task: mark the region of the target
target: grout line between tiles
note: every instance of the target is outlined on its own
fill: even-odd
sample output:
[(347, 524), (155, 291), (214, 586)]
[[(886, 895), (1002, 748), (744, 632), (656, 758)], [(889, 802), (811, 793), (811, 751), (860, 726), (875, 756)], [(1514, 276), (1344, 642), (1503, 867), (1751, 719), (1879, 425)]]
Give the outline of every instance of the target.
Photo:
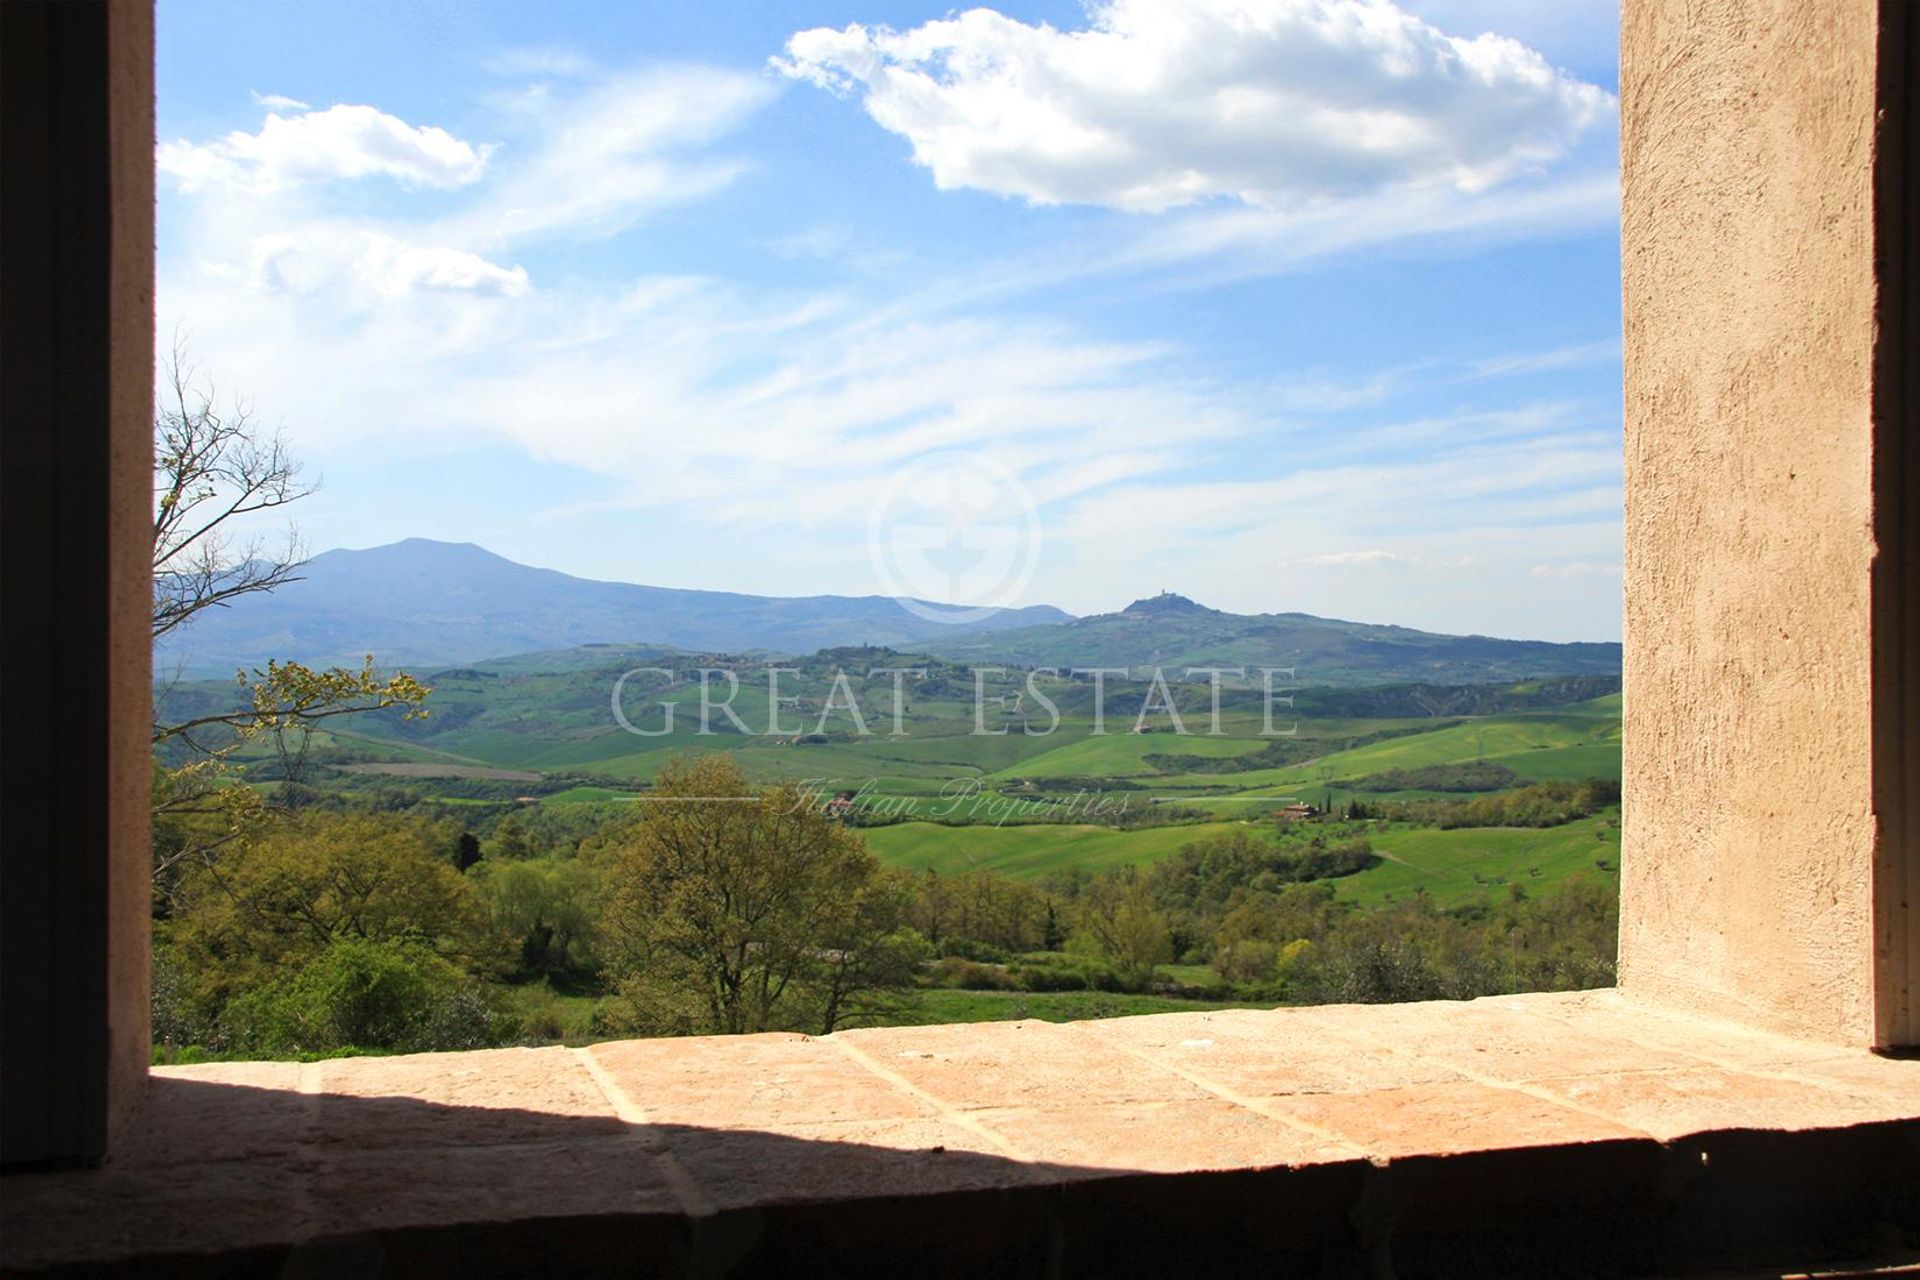
[[(631, 1099), (586, 1047), (570, 1049), (598, 1088), (618, 1119), (627, 1126), (627, 1139), (635, 1143), (651, 1146), (650, 1124), (643, 1109)], [(682, 1210), (690, 1218), (711, 1217), (718, 1212), (717, 1207), (698, 1180), (679, 1159), (669, 1142), (662, 1142), (656, 1156), (660, 1163), (666, 1180)]]
[[(1602, 1121), (1627, 1131), (1631, 1135), (1666, 1144), (1663, 1140), (1620, 1117), (1599, 1109), (1583, 1105), (1526, 1081), (1508, 1080), (1477, 1070), (1466, 1063), (1443, 1054), (1414, 1055), (1393, 1045), (1375, 1043), (1338, 1027), (1321, 1023), (1320, 1029), (1336, 1038), (1357, 1046), (1379, 1050), (1394, 1058), (1440, 1066), (1480, 1086), (1518, 1093), (1554, 1107)], [(1624, 1073), (1571, 1073), (1554, 1079), (1603, 1078), (1607, 1075)], [(1650, 1051), (1655, 1047), (1642, 1045)]]
[(838, 1050), (885, 1083), (933, 1107), (940, 1116), (978, 1136), (1006, 1155), (1024, 1162), (1033, 1163), (1035, 1158), (1017, 1144), (965, 1112), (953, 1106), (883, 1065), (849, 1042), (836, 1036), (821, 1037), (822, 1042), (833, 1044)]
[[(1798, 1046), (1801, 1052), (1759, 1065), (1738, 1062), (1711, 1053), (1711, 1043), (1698, 1048), (1657, 1042), (1632, 1034), (1631, 1021), (1681, 1023), (1674, 1015), (1621, 1000), (1617, 1013), (1630, 1023), (1622, 1030), (1591, 1031), (1583, 1026), (1577, 1012), (1523, 1011), (1523, 1017), (1540, 1019), (1565, 1029), (1642, 1048), (1650, 1053), (1675, 1055), (1691, 1061), (1679, 1066), (1634, 1068), (1613, 1072), (1567, 1072), (1535, 1078), (1541, 1080), (1608, 1079), (1626, 1075), (1649, 1076), (1711, 1069), (1735, 1078), (1744, 1077), (1794, 1084), (1873, 1106), (1880, 1099), (1839, 1082), (1803, 1073), (1802, 1068), (1849, 1057), (1844, 1051), (1819, 1053), (1823, 1046), (1733, 1026), (1720, 1019), (1702, 1019), (1708, 1026), (1745, 1039), (1778, 1041), (1784, 1046)], [(1488, 1078), (1480, 1082), (1512, 1088), (1632, 1128), (1626, 1121), (1605, 1112), (1583, 1107), (1562, 1097), (1529, 1087), (1530, 1082), (1512, 1082)], [(1479, 1079), (1475, 1072), (1439, 1056), (1432, 1060), (1469, 1077)], [(1338, 1028), (1328, 1028), (1352, 1042), (1363, 1043), (1359, 1038)], [(1920, 1117), (1920, 1102), (1913, 1111)]]
[(1152, 1066), (1172, 1073), (1221, 1099), (1337, 1147), (1359, 1158), (1372, 1159), (1374, 1154), (1351, 1139), (1268, 1105), (1263, 1100), (1239, 1093), (1175, 1063), (1159, 1059), (1096, 1030), (1100, 1023), (1079, 1024), (1086, 1029), (1086, 1033), (1116, 1049)]

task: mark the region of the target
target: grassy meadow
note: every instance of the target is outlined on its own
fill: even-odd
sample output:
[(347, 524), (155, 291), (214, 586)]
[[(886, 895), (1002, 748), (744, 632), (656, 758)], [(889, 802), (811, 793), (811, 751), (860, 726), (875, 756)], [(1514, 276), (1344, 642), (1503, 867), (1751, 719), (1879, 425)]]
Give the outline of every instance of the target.
[[(1298, 801), (1334, 811), (1442, 798), (1448, 793), (1414, 786), (1381, 790), (1378, 779), (1480, 761), (1511, 770), (1512, 786), (1620, 777), (1620, 696), (1616, 691), (1551, 705), (1445, 715), (1447, 698), (1310, 690), (1269, 721), (1255, 690), (1226, 687), (1216, 725), (1206, 689), (1176, 686), (1176, 711), (1141, 715), (1146, 685), (1112, 680), (1098, 732), (1089, 690), (1080, 682), (1014, 673), (1003, 687), (976, 709), (972, 674), (934, 660), (882, 651), (832, 651), (792, 663), (773, 719), (765, 678), (749, 665), (734, 691), (716, 678), (705, 691), (691, 678), (623, 689), (624, 729), (610, 711), (617, 671), (593, 668), (590, 656), (545, 655), (433, 674), (429, 717), (357, 716), (351, 730), (313, 732), (305, 779), (329, 792), (370, 800), (393, 794), (462, 809), (614, 812), (641, 799), (660, 768), (685, 752), (727, 751), (755, 782), (857, 794), (869, 847), (890, 865), (951, 875), (986, 869), (1025, 879), (1151, 864), (1194, 842), (1238, 831), (1267, 832), (1279, 810)], [(1617, 863), (1617, 812), (1543, 828), (1434, 830), (1390, 822), (1370, 826), (1380, 864), (1336, 882), (1339, 896), (1369, 906), (1423, 893), (1452, 904), (1504, 883), (1545, 885), (1571, 877), (1610, 876)], [(896, 734), (887, 679), (858, 683), (859, 721), (842, 705), (829, 709), (828, 671), (926, 665), (931, 678), (908, 685)], [(1476, 687), (1475, 704), (1526, 703), (1552, 694), (1539, 682)], [(239, 754), (265, 779), (274, 777), (272, 754), (250, 743)], [(702, 694), (754, 731), (741, 734), (725, 712), (712, 708), (701, 733)], [(1035, 690), (1058, 708), (1045, 715)]]
[[(1619, 853), (1620, 699), (1615, 678), (1578, 676), (1490, 685), (1300, 689), (1292, 706), (1271, 715), (1256, 687), (1206, 685), (1173, 683), (1171, 710), (1140, 680), (1110, 679), (1102, 705), (1084, 681), (1014, 670), (976, 700), (975, 675), (935, 659), (860, 649), (785, 660), (771, 700), (766, 660), (744, 660), (737, 689), (685, 677), (644, 679), (554, 654), (423, 675), (433, 690), (424, 719), (379, 712), (320, 727), (294, 743), (272, 734), (237, 742), (233, 757), (246, 786), (330, 813), (337, 824), (377, 821), (457, 849), (460, 886), (511, 939), (480, 977), (501, 994), (485, 1036), (571, 1044), (644, 1029), (597, 943), (607, 850), (621, 848), (621, 824), (639, 820), (670, 761), (723, 752), (751, 786), (787, 785), (852, 831), (881, 866), (908, 873), (907, 932), (923, 947), (909, 972), (848, 1025), (1105, 1018), (1135, 1013), (1302, 1002), (1432, 998), (1496, 990), (1564, 988), (1610, 981)], [(925, 666), (896, 709), (884, 677), (837, 682), (834, 672)], [(176, 689), (186, 712), (218, 705), (230, 685)]]

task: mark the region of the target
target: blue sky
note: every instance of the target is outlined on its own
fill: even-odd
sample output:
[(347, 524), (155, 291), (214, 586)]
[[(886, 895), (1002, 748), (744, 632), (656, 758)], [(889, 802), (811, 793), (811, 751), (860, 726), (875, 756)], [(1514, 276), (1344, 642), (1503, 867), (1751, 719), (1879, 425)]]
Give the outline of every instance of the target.
[(1099, 612), (1166, 587), (1236, 612), (1291, 610), (1454, 631), (1566, 640), (1619, 636), (1620, 436), (1614, 6), (1517, 0), (1393, 5), (1352, 0), (1122, 0), (1114, 5), (1011, 4), (987, 12), (858, 0), (783, 5), (161, 2), (159, 325), (185, 336), (204, 374), (281, 427), (324, 488), (296, 510), (310, 547), (369, 546), (413, 535), (476, 542), (511, 558), (590, 577), (779, 594), (935, 589), (876, 560), (877, 504), (905, 474), (1001, 477), (1032, 505), (1030, 574), (952, 581), (954, 594)]

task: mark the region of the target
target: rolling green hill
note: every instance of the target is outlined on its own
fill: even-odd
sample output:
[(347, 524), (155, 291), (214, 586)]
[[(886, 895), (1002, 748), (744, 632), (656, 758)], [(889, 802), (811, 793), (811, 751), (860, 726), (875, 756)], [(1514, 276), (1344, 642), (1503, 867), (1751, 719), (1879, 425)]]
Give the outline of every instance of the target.
[[(988, 868), (1024, 878), (1153, 862), (1198, 839), (1239, 831), (1269, 839), (1276, 811), (1297, 800), (1339, 811), (1356, 799), (1370, 807), (1446, 795), (1417, 788), (1433, 768), (1485, 761), (1501, 787), (1619, 777), (1621, 701), (1612, 675), (1574, 675), (1465, 686), (1429, 683), (1300, 689), (1267, 734), (1260, 688), (1229, 681), (1221, 691), (1218, 733), (1211, 722), (1211, 690), (1202, 682), (1169, 685), (1186, 733), (1163, 708), (1141, 715), (1153, 687), (1144, 679), (1108, 679), (1103, 732), (1094, 732), (1094, 688), (1088, 680), (1012, 671), (993, 676), (976, 711), (974, 672), (939, 658), (882, 648), (826, 650), (804, 659), (684, 654), (657, 647), (585, 646), (434, 671), (426, 719), (380, 713), (333, 724), (309, 743), (307, 783), (352, 796), (440, 800), (481, 825), (531, 799), (556, 811), (634, 799), (667, 762), (688, 751), (730, 751), (756, 782), (795, 782), (820, 792), (852, 791), (869, 814), (907, 819), (864, 828), (870, 847), (892, 865), (952, 873)], [(1512, 885), (1537, 886), (1574, 876), (1607, 875), (1617, 855), (1617, 819), (1604, 816), (1547, 829), (1423, 829), (1392, 823), (1367, 828), (1385, 862), (1336, 883), (1339, 896), (1365, 905), (1423, 893), (1451, 905)], [(205, 682), (168, 689), (168, 714), (232, 703), (231, 683)], [(700, 733), (700, 668), (727, 666), (739, 682), (710, 677), (706, 699), (729, 706), (751, 732), (716, 713)], [(903, 687), (900, 733), (894, 734), (891, 677), (868, 673), (893, 666), (925, 669)], [(267, 786), (278, 776), (268, 744), (251, 742), (237, 754)], [(617, 723), (611, 699), (624, 673), (620, 704), (631, 731)], [(866, 734), (845, 701), (852, 691)]]
[(931, 653), (954, 661), (1038, 667), (1157, 666), (1184, 671), (1187, 667), (1291, 667), (1299, 684), (1346, 686), (1411, 681), (1465, 683), (1580, 674), (1611, 675), (1620, 671), (1620, 646), (1612, 643), (1559, 644), (1475, 636), (1447, 636), (1400, 627), (1348, 622), (1295, 613), (1237, 615), (1216, 611), (1171, 593), (1136, 602), (1121, 611), (982, 635), (935, 636), (922, 645)]
[[(737, 691), (714, 679), (707, 696), (728, 704), (752, 732), (743, 734), (721, 714), (710, 716), (708, 734), (699, 732), (700, 686), (694, 671), (629, 677), (621, 702), (632, 732), (614, 721), (611, 693), (634, 653), (618, 651), (613, 665), (596, 666), (578, 655), (537, 671), (524, 659), (432, 672), (428, 717), (411, 721), (391, 712), (364, 716), (315, 736), (313, 758), (320, 767), (386, 762), (475, 766), (538, 773), (596, 785), (643, 786), (666, 760), (691, 749), (735, 751), (753, 776), (851, 787), (875, 778), (913, 794), (936, 794), (945, 785), (968, 782), (1016, 793), (1119, 786), (1193, 800), (1239, 795), (1277, 800), (1304, 789), (1322, 793), (1369, 774), (1481, 758), (1499, 761), (1525, 780), (1618, 776), (1618, 693), (1536, 708), (1538, 697), (1591, 694), (1593, 681), (1303, 691), (1275, 722), (1282, 734), (1264, 734), (1258, 690), (1224, 689), (1218, 735), (1211, 733), (1205, 685), (1172, 686), (1187, 732), (1175, 732), (1171, 717), (1157, 711), (1133, 731), (1151, 686), (1141, 680), (1108, 680), (1105, 731), (1094, 733), (1092, 691), (1085, 681), (1012, 675), (988, 697), (977, 723), (969, 673), (934, 659), (876, 649), (828, 652), (781, 666), (779, 734), (769, 734), (768, 665), (742, 660)], [(923, 665), (929, 676), (907, 687), (899, 735), (893, 734), (888, 677), (851, 679), (868, 733), (863, 736), (844, 705), (826, 710), (834, 670)], [(235, 703), (232, 683), (200, 681), (164, 690), (163, 716), (183, 716)], [(1521, 708), (1474, 715), (1406, 714), (1423, 704)], [(1058, 706), (1058, 720), (1029, 695), (1036, 692)], [(1373, 715), (1343, 714), (1361, 699)]]
[[(1534, 895), (1574, 877), (1601, 877), (1616, 883), (1619, 849), (1617, 812), (1547, 828), (1467, 828), (1439, 830), (1388, 823), (1364, 824), (1364, 835), (1384, 860), (1371, 869), (1331, 881), (1340, 899), (1368, 906), (1425, 894), (1441, 906), (1458, 906), (1514, 885)], [(932, 869), (946, 875), (989, 869), (1022, 878), (1150, 864), (1200, 840), (1240, 831), (1260, 836), (1263, 825), (1249, 821), (1206, 822), (1136, 830), (1069, 824), (957, 827), (917, 820), (863, 831), (869, 847), (887, 863), (912, 870)]]
[(997, 827), (985, 825), (951, 826), (917, 820), (863, 831), (869, 847), (886, 862), (912, 870), (931, 869), (950, 875), (986, 868), (1018, 876), (1038, 876), (1075, 870), (1098, 871), (1119, 865), (1147, 864), (1197, 840), (1243, 828), (1245, 823), (1218, 822), (1123, 831), (1101, 826), (1048, 823)]
[(1339, 897), (1365, 906), (1426, 893), (1442, 906), (1459, 905), (1488, 892), (1504, 892), (1509, 884), (1535, 894), (1574, 877), (1603, 877), (1617, 884), (1619, 845), (1618, 817), (1616, 812), (1549, 828), (1466, 828), (1449, 830), (1385, 827), (1370, 834), (1371, 844), (1386, 860), (1370, 870), (1333, 882)]

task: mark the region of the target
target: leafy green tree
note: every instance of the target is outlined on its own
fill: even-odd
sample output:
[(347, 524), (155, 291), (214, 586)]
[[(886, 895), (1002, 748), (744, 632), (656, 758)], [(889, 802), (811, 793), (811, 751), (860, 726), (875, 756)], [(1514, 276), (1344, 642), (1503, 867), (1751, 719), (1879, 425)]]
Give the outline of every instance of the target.
[(1111, 964), (1131, 990), (1144, 989), (1151, 982), (1155, 967), (1173, 960), (1172, 936), (1167, 915), (1155, 902), (1148, 879), (1136, 868), (1129, 867), (1120, 873), (1095, 880), (1078, 903), (1075, 932), (1068, 949), (1099, 956)]
[(469, 876), (495, 928), (519, 954), (521, 970), (534, 974), (586, 973), (592, 966), (589, 944), (593, 930), (597, 885), (591, 871), (577, 859), (543, 859), (522, 861), (486, 861)]
[(881, 868), (859, 889), (840, 922), (823, 938), (816, 971), (806, 986), (814, 1007), (813, 1025), (826, 1035), (843, 1025), (867, 1020), (893, 1007), (892, 994), (909, 985), (917, 969), (932, 956), (933, 948), (909, 923), (915, 888), (905, 873)]
[(179, 967), (180, 995), (210, 1020), (234, 997), (284, 977), (339, 940), (394, 941), (413, 944), (473, 971), (498, 971), (505, 956), (471, 884), (443, 856), (454, 835), (444, 824), (375, 814), (305, 811), (288, 817), (210, 863), (196, 863), (183, 878), (171, 918), (157, 926), (156, 935)]
[(1227, 912), (1214, 936), (1213, 968), (1229, 983), (1250, 986), (1266, 984), (1274, 981), (1282, 944), (1290, 940), (1284, 937), (1285, 919), (1276, 908), (1270, 893), (1245, 893), (1232, 909)]
[(930, 869), (921, 874), (909, 912), (910, 921), (943, 953), (997, 959), (1046, 946), (1049, 905), (1044, 894), (1032, 884), (986, 869), (945, 877)]
[(1054, 902), (1050, 898), (1046, 901), (1042, 937), (1042, 949), (1049, 951), (1058, 951), (1066, 944), (1066, 931)]
[(624, 844), (608, 852), (601, 870), (605, 901), (601, 930), (611, 970), (619, 980), (626, 1028), (653, 1033), (739, 1033), (784, 1028), (830, 1031), (863, 996), (903, 982), (919, 937), (904, 926), (904, 899), (860, 838), (788, 787), (757, 791), (729, 756), (713, 755), (673, 761), (659, 774), (643, 815)]
[(517, 814), (510, 814), (498, 823), (485, 845), (485, 856), (497, 861), (520, 861), (533, 858), (537, 852), (530, 838), (526, 822)]

